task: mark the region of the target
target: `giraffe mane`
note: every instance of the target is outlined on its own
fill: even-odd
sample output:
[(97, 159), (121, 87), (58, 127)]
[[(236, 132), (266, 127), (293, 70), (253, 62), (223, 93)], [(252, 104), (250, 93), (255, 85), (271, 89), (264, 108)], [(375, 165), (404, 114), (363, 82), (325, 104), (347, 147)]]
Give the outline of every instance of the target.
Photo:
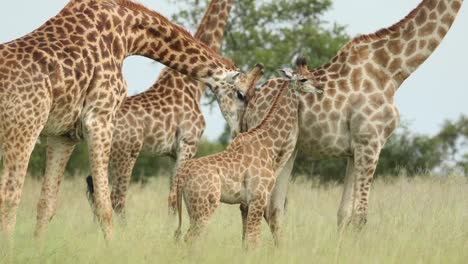
[(279, 100), (282, 96), (289, 85), (289, 81), (285, 80), (278, 93), (270, 109), (263, 120), (260, 122), (261, 123), (249, 131), (245, 133), (242, 134), (242, 136), (249, 136), (259, 130), (263, 129), (270, 123), (271, 117), (278, 107), (279, 103)]
[(237, 69), (238, 67), (231, 60), (224, 57), (215, 52), (209, 47), (204, 43), (199, 41), (194, 38), (191, 33), (181, 26), (171, 22), (164, 16), (157, 12), (148, 8), (140, 3), (137, 3), (131, 0), (113, 0), (116, 4), (127, 8), (135, 11), (139, 11), (149, 15), (157, 18), (164, 24), (174, 24), (175, 28), (182, 34), (192, 40), (197, 41), (205, 48), (216, 58), (217, 58), (229, 67), (233, 69)]
[(423, 0), (421, 3), (402, 19), (398, 22), (389, 27), (380, 29), (373, 33), (360, 35), (354, 38), (350, 41), (341, 49), (339, 53), (346, 51), (353, 47), (355, 45), (364, 42), (372, 41), (384, 38), (389, 35), (397, 31), (410, 20), (416, 17), (416, 16), (426, 3), (426, 2), (431, 0)]

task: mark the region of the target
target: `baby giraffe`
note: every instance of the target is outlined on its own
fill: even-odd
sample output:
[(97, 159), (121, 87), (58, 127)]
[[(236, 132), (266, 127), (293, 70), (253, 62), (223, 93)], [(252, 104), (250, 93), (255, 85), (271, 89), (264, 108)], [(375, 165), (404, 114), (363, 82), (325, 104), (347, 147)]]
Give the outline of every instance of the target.
[(248, 132), (240, 134), (233, 141), (224, 151), (210, 156), (184, 161), (178, 169), (173, 180), (169, 196), (169, 207), (172, 212), (178, 211), (179, 223), (175, 235), (176, 241), (180, 236), (181, 232), (182, 194), (183, 194), (190, 220), (190, 227), (185, 237), (185, 241), (191, 241), (198, 236), (209, 221), (210, 217), (221, 202), (229, 204), (240, 204), (243, 209), (243, 241), (247, 249), (257, 246), (260, 236), (260, 226), (262, 218), (267, 206), (270, 195), (275, 183), (276, 174), (289, 158), (294, 149), (295, 141), (298, 131), (298, 92), (314, 92), (318, 91), (309, 80), (285, 75), (290, 79), (270, 79), (262, 87), (274, 88), (278, 91), (275, 97), (268, 99), (274, 100), (272, 106), (264, 119), (259, 125)]

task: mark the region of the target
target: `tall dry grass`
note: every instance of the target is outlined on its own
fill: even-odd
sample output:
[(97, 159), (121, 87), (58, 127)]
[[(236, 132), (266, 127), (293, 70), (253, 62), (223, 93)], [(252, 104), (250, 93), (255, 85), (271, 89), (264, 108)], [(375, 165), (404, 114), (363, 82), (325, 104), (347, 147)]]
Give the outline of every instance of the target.
[[(177, 220), (167, 216), (168, 179), (158, 178), (145, 186), (133, 185), (128, 199), (128, 216), (126, 228), (115, 221), (115, 239), (109, 243), (105, 242), (97, 224), (93, 222), (93, 218), (85, 197), (84, 177), (64, 182), (61, 190), (59, 210), (51, 223), (48, 234), (44, 241), (35, 240), (32, 236), (35, 222), (36, 204), (40, 189), (40, 183), (31, 179), (27, 181), (23, 194), (23, 199), (18, 215), (13, 262), (18, 263), (307, 263), (468, 263), (468, 186), (466, 178), (452, 176), (443, 178), (430, 177), (402, 178), (389, 182), (377, 180), (372, 189), (368, 225), (359, 233), (350, 233), (340, 239), (336, 230), (336, 215), (341, 193), (341, 186), (315, 187), (309, 182), (298, 180), (290, 185), (285, 231), (285, 242), (279, 250), (274, 247), (266, 223), (262, 227), (262, 244), (258, 249), (245, 253), (241, 245), (241, 221), (238, 206), (222, 205), (213, 218), (205, 236), (194, 245), (176, 244), (171, 239)], [(188, 225), (188, 218), (184, 214), (184, 231)]]

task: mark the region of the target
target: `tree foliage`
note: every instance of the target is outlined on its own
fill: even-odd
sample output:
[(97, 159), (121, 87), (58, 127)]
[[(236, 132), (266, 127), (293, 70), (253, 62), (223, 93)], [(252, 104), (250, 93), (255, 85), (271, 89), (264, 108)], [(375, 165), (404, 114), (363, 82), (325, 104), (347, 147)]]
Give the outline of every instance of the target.
[[(308, 58), (310, 66), (317, 66), (327, 62), (348, 39), (344, 27), (323, 20), (323, 14), (331, 8), (331, 0), (273, 0), (267, 1), (239, 0), (234, 3), (225, 32), (221, 53), (231, 59), (241, 68), (248, 70), (257, 63), (263, 63), (265, 67), (265, 76), (269, 77), (278, 69), (285, 67), (291, 67), (292, 60), (298, 55), (304, 55)], [(197, 27), (209, 1), (191, 0), (177, 0), (177, 5), (182, 7), (181, 11), (174, 15), (173, 19), (184, 26), (192, 29)]]

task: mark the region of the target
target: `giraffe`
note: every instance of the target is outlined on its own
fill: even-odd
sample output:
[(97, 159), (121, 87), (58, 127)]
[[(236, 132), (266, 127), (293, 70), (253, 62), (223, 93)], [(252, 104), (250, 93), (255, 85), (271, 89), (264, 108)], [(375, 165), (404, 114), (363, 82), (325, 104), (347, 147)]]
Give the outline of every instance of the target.
[(191, 241), (200, 235), (215, 210), (221, 202), (229, 204), (241, 204), (243, 225), (243, 239), (247, 248), (256, 247), (260, 236), (260, 224), (275, 182), (275, 171), (279, 170), (288, 159), (294, 150), (295, 141), (298, 131), (298, 92), (314, 92), (318, 89), (306, 79), (300, 82), (276, 78), (267, 81), (262, 87), (270, 87), (277, 92), (272, 101), (272, 106), (260, 124), (248, 132), (238, 135), (228, 147), (223, 151), (214, 155), (185, 161), (181, 163), (174, 178), (168, 200), (170, 209), (178, 212), (179, 222), (175, 235), (177, 240), (181, 233), (181, 198), (183, 194), (190, 219), (190, 227), (185, 237), (185, 241)]
[[(161, 15), (129, 0), (71, 0), (58, 14), (34, 31), (18, 39), (0, 45), (0, 143), (4, 167), (0, 184), (0, 232), (10, 240), (16, 223), (16, 211), (19, 204), (29, 158), (37, 138), (41, 135), (48, 137), (48, 158), (50, 162), (44, 179), (43, 190), (54, 194), (63, 174), (63, 163), (67, 161), (73, 149), (74, 142), (82, 138), (88, 142), (94, 186), (96, 205), (95, 214), (107, 239), (112, 239), (112, 210), (108, 186), (107, 167), (111, 145), (114, 114), (126, 95), (126, 85), (122, 75), (121, 67), (124, 59), (131, 55), (142, 55), (158, 61), (180, 72), (191, 76), (211, 87), (224, 92), (244, 89), (243, 75), (232, 62), (224, 58), (194, 38), (182, 28), (172, 23)], [(39, 210), (54, 206), (45, 201)]]
[[(200, 100), (206, 85), (169, 68), (165, 68), (156, 83), (145, 92), (125, 99), (114, 118), (114, 128), (109, 167), (109, 172), (112, 183), (111, 202), (115, 212), (124, 220), (125, 198), (135, 160), (142, 149), (158, 154), (169, 154), (175, 156), (177, 160), (193, 156), (196, 151), (196, 147), (204, 129), (205, 123), (198, 103)], [(219, 51), (224, 28), (232, 5), (232, 0), (212, 0), (195, 35), (196, 38), (203, 42), (214, 51)], [(43, 233), (56, 210), (57, 200), (58, 183), (54, 182), (56, 186), (52, 188), (44, 188), (38, 204), (38, 212), (36, 228), (36, 235)], [(217, 89), (212, 89), (218, 99), (223, 113), (227, 115), (241, 107), (245, 108), (242, 94), (237, 90), (224, 91)], [(94, 209), (93, 189), (88, 191), (88, 199)], [(231, 128), (235, 128), (239, 121), (227, 118)], [(90, 175), (87, 179), (88, 186), (93, 186)], [(54, 160), (48, 160), (48, 167), (53, 165)], [(55, 171), (63, 172), (65, 168), (61, 168)], [(66, 166), (66, 160), (59, 165)]]
[[(358, 229), (366, 223), (367, 218), (369, 195), (374, 172), (378, 162), (380, 151), (399, 123), (399, 113), (394, 103), (394, 95), (399, 87), (432, 53), (440, 43), (452, 24), (464, 0), (424, 0), (403, 19), (389, 28), (381, 29), (375, 33), (356, 37), (343, 47), (330, 62), (320, 67), (309, 70), (304, 59), (297, 60), (298, 72), (319, 82), (326, 91), (322, 94), (305, 94), (300, 97), (299, 110), (299, 124), (300, 130), (296, 148), (277, 179), (266, 218), (277, 226), (277, 232), (281, 231), (288, 184), (297, 151), (301, 151), (314, 159), (337, 157), (347, 158), (347, 166), (342, 197), (337, 216), (337, 223), (340, 231), (344, 231), (350, 224)], [(265, 100), (260, 103), (248, 105), (242, 123), (242, 132), (257, 125), (265, 115), (270, 103)], [(267, 89), (258, 91), (253, 99), (271, 96), (272, 91)]]

